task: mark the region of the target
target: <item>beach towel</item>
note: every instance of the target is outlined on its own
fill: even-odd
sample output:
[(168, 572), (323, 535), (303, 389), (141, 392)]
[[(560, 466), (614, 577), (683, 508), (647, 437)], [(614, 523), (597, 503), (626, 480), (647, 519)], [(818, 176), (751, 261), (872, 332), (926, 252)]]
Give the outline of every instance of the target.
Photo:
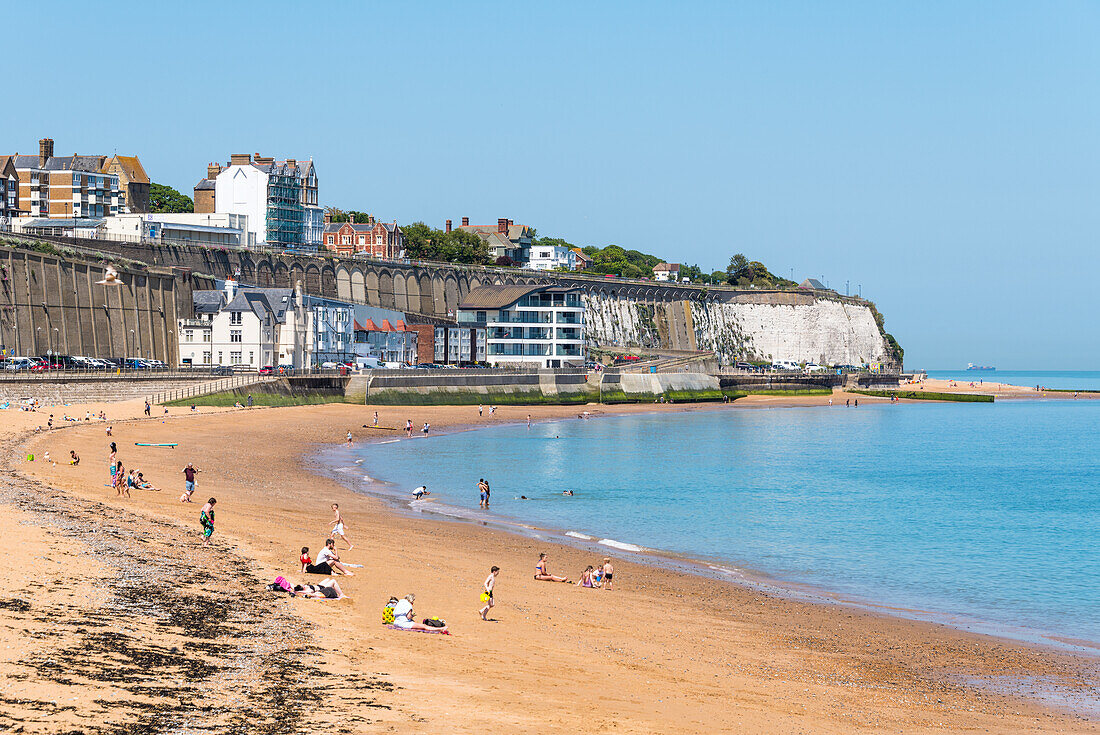
[(385, 625), (385, 628), (407, 632), (414, 632), (451, 635), (451, 631), (442, 629), (434, 630), (410, 629), (402, 628), (396, 625)]

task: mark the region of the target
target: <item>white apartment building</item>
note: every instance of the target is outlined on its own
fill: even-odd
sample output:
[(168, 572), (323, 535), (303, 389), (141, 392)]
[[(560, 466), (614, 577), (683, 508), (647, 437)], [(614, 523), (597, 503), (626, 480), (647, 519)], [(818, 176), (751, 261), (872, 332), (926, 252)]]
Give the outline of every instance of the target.
[(548, 368), (584, 365), (586, 358), (584, 327), (585, 310), (580, 289), (533, 285), (485, 286), (471, 290), (458, 306), (457, 319), (459, 328), (486, 328), (486, 360), (492, 365), (522, 364)]
[(577, 270), (577, 255), (571, 248), (557, 245), (545, 245), (537, 243), (530, 247), (530, 257), (527, 263), (526, 267), (530, 269), (547, 271), (556, 270)]

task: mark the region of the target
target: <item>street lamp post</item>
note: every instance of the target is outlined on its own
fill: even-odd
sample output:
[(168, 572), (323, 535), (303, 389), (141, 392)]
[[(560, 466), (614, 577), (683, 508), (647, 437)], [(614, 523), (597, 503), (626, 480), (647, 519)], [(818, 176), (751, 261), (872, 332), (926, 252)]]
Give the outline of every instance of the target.
[(129, 332), (131, 336), (128, 341), (126, 348), (127, 352), (133, 351), (133, 348), (136, 347), (136, 341), (134, 338), (135, 330), (130, 328)]
[(54, 348), (54, 355), (59, 354), (60, 350), (60, 343), (59, 328), (53, 328), (54, 334), (54, 338), (53, 342)]
[(39, 332), (40, 334), (41, 327), (36, 327), (35, 338), (35, 353), (40, 353), (40, 338)]

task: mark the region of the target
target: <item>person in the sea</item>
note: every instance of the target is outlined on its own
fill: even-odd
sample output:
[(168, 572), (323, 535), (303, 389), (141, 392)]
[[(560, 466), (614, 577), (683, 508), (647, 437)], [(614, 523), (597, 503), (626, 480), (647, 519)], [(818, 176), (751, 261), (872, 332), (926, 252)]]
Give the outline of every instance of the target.
[(293, 595), (313, 599), (343, 599), (347, 597), (343, 592), (339, 585), (335, 580), (327, 579), (316, 585), (295, 585)]
[(324, 548), (319, 552), (316, 566), (319, 568), (326, 566), (331, 570), (330, 572), (337, 571), (348, 576), (355, 576), (341, 562), (335, 548), (335, 542), (332, 538), (326, 540)]
[(415, 600), (415, 594), (409, 593), (393, 607), (394, 621), (393, 625), (404, 630), (415, 630), (442, 633), (448, 632), (448, 628), (445, 626), (438, 628), (415, 622), (414, 617), (413, 604)]
[(487, 483), (484, 478), (480, 478), (478, 484), (479, 496), (480, 500), (479, 507), (484, 508), (488, 508), (489, 504), (489, 488)]
[(613, 566), (609, 557), (605, 557), (602, 569), (603, 587), (606, 590), (613, 590), (613, 573), (614, 571)]
[(534, 579), (538, 581), (569, 582), (569, 578), (556, 576), (551, 574), (548, 569), (548, 557), (546, 553), (540, 553), (539, 560), (535, 568)]
[(574, 495), (574, 491), (570, 489), (566, 489), (568, 490), (564, 490), (562, 494), (566, 496), (572, 496)]
[(330, 534), (330, 538), (334, 540), (338, 534), (348, 545), (349, 550), (355, 548), (348, 539), (345, 532), (345, 525), (342, 519), (338, 504), (333, 503), (331, 507), (334, 513), (334, 520), (331, 521), (332, 527)]
[(217, 502), (215, 498), (211, 497), (200, 511), (200, 523), (202, 527), (203, 545), (207, 545), (214, 531), (214, 507)]
[(431, 494), (425, 485), (423, 485), (418, 487), (411, 492), (415, 500), (420, 500), (425, 496)]
[(489, 574), (483, 584), (483, 591), (481, 595), (481, 600), (484, 604), (479, 613), (483, 620), (489, 621), (488, 614), (494, 605), (494, 600), (493, 595), (496, 577), (500, 570), (499, 566), (492, 566)]

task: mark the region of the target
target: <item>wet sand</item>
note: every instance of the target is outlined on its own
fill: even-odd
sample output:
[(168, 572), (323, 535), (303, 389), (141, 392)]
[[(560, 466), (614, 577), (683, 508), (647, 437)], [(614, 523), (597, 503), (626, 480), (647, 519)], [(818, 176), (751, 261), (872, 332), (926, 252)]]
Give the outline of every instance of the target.
[[(113, 423), (122, 461), (165, 490), (118, 500), (107, 487), (106, 440), (101, 424), (74, 426), (8, 444), (0, 549), (10, 558), (33, 562), (8, 565), (0, 575), (0, 676), (4, 682), (0, 727), (22, 722), (27, 732), (142, 732), (147, 722), (176, 727), (210, 721), (212, 731), (229, 731), (247, 721), (255, 732), (300, 732), (327, 726), (339, 732), (614, 732), (1097, 732), (1100, 723), (1042, 705), (1021, 694), (999, 694), (977, 683), (1028, 680), (1048, 682), (1070, 702), (1100, 685), (1099, 659), (848, 608), (793, 601), (718, 580), (617, 560), (615, 592), (532, 580), (537, 552), (548, 551), (552, 571), (574, 578), (593, 554), (472, 524), (405, 516), (310, 471), (308, 456), (352, 430), (357, 442), (370, 439), (373, 406), (328, 405), (285, 409), (211, 410)], [(365, 565), (339, 583), (353, 599), (329, 602), (290, 599), (261, 589), (278, 574), (298, 581), (297, 552), (306, 544), (315, 557), (327, 533), (331, 502), (340, 502), (354, 550), (340, 550), (344, 560)], [(378, 407), (383, 426), (403, 426), (405, 418), (440, 429), (577, 416), (577, 407), (503, 407), (479, 420), (476, 407)], [(451, 637), (389, 631), (381, 626), (381, 607), (389, 596), (415, 592), (417, 616), (439, 615), (451, 624)], [(195, 501), (217, 496), (217, 529), (211, 548), (199, 547), (198, 504), (178, 503), (187, 461), (201, 469)], [(589, 407), (600, 412), (715, 410), (825, 404), (829, 397), (750, 397), (730, 406), (663, 406)], [(478, 619), (480, 584), (493, 563), (502, 567), (491, 623)], [(79, 468), (18, 460), (26, 448), (60, 458), (74, 447), (83, 458)], [(140, 403), (109, 407), (113, 417), (140, 414)], [(270, 713), (283, 706), (296, 710), (293, 720), (281, 725)], [(135, 441), (181, 443), (176, 450), (132, 446)], [(103, 643), (104, 629), (122, 637)]]

